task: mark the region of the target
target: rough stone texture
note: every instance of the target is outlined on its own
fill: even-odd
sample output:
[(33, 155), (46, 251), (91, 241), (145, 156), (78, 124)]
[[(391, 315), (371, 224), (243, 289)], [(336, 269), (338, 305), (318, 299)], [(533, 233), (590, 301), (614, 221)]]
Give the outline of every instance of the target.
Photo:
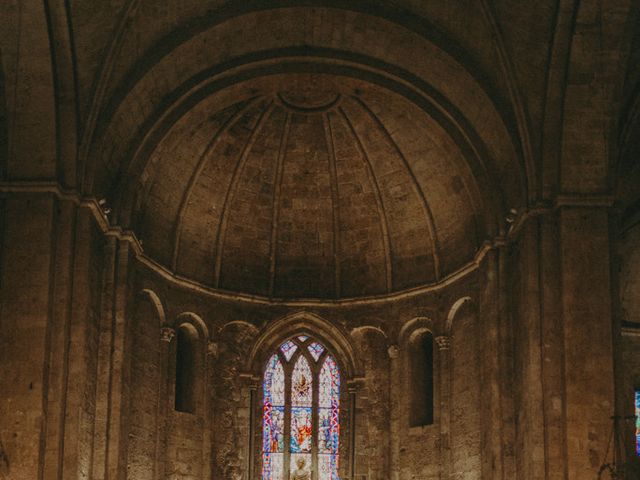
[[(322, 339), (343, 365), (340, 477), (347, 480), (472, 479), (501, 480), (581, 480), (595, 477), (605, 458), (613, 415), (624, 443), (616, 450), (627, 465), (626, 479), (640, 476), (640, 465), (633, 453), (633, 390), (640, 387), (639, 333), (640, 91), (640, 4), (632, 0), (557, 2), (374, 0), (318, 0), (45, 2), (6, 0), (0, 3), (0, 476), (14, 480), (83, 479), (257, 480), (260, 467), (260, 379), (266, 356), (286, 337), (303, 331)], [(428, 330), (438, 340), (434, 360), (434, 424), (410, 428), (410, 341)], [(194, 414), (174, 411), (176, 343), (169, 334), (184, 325), (198, 332)]]
[(458, 480), (473, 480), (482, 478), (480, 473), (481, 457), (481, 440), (480, 398), (482, 391), (479, 379), (479, 360), (480, 354), (478, 334), (479, 327), (477, 315), (470, 312), (466, 312), (454, 320), (451, 334), (452, 338), (451, 357), (453, 363), (451, 377), (451, 400), (449, 405), (451, 420), (450, 446), (451, 452), (451, 478)]
[(622, 321), (640, 323), (640, 277), (636, 274), (640, 269), (640, 227), (636, 226), (625, 233), (622, 239), (619, 254), (621, 259), (619, 267), (619, 281), (621, 317)]
[(165, 378), (158, 366), (162, 365), (160, 359), (160, 341), (159, 327), (161, 322), (158, 317), (158, 313), (150, 299), (140, 301), (133, 312), (132, 327), (132, 354), (131, 377), (136, 380), (132, 386), (130, 404), (131, 421), (128, 429), (130, 438), (127, 456), (127, 478), (146, 480), (151, 480), (158, 477), (156, 463), (158, 444), (159, 423), (160, 383)]

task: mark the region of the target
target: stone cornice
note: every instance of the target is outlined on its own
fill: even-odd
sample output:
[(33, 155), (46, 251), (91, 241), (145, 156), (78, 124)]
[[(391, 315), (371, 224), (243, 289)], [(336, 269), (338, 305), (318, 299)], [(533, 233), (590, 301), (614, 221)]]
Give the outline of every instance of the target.
[(312, 307), (333, 305), (342, 306), (378, 304), (396, 300), (413, 298), (425, 294), (438, 292), (462, 280), (480, 268), (487, 254), (495, 249), (507, 246), (514, 240), (527, 222), (536, 217), (553, 213), (559, 208), (570, 207), (610, 207), (613, 203), (611, 196), (560, 195), (551, 206), (541, 204), (520, 212), (515, 212), (506, 234), (486, 240), (476, 253), (473, 259), (456, 271), (436, 283), (390, 293), (354, 298), (346, 298), (337, 300), (268, 298), (263, 296), (223, 291), (178, 275), (145, 254), (141, 243), (133, 231), (124, 229), (117, 225), (111, 225), (108, 214), (95, 197), (83, 197), (74, 191), (62, 189), (56, 182), (15, 181), (11, 182), (0, 182), (0, 194), (48, 194), (65, 201), (69, 201), (91, 212), (97, 224), (106, 236), (112, 236), (121, 241), (128, 242), (141, 265), (154, 273), (180, 287), (213, 298), (266, 305)]

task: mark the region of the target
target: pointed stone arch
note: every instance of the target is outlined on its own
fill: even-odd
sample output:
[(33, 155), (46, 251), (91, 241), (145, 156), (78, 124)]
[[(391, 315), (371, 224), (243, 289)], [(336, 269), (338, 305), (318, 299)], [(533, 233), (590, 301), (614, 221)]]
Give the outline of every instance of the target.
[(279, 345), (290, 337), (299, 334), (305, 334), (314, 337), (332, 351), (340, 365), (341, 369), (345, 374), (346, 378), (356, 377), (362, 371), (361, 366), (356, 357), (354, 348), (346, 333), (340, 328), (316, 314), (308, 312), (297, 312), (286, 316), (267, 325), (262, 331), (250, 352), (245, 365), (246, 372), (259, 373), (268, 357)]

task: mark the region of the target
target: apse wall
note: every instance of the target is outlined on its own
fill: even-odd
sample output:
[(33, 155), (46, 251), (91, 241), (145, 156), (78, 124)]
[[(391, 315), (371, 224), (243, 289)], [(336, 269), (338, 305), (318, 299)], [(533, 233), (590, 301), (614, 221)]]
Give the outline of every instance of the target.
[[(448, 312), (464, 292), (476, 292), (478, 271), (443, 289), (413, 293), (396, 298), (363, 301), (274, 304), (207, 291), (199, 291), (166, 278), (140, 264), (135, 272), (135, 297), (131, 309), (131, 382), (129, 419), (128, 478), (225, 479), (260, 478), (261, 408), (260, 404), (262, 364), (258, 358), (266, 353), (264, 343), (279, 342), (298, 331), (317, 336), (333, 347), (344, 368), (340, 432), (341, 478), (368, 479), (440, 478), (444, 474), (466, 478), (481, 478), (481, 431), (490, 427), (481, 414), (481, 398), (488, 387), (481, 383), (480, 349), (483, 343), (481, 322), (476, 307), (466, 306), (457, 313)], [(433, 344), (433, 423), (412, 426), (412, 342), (426, 334)], [(196, 377), (196, 406), (192, 412), (176, 411), (176, 332), (187, 322), (194, 328), (197, 348)]]

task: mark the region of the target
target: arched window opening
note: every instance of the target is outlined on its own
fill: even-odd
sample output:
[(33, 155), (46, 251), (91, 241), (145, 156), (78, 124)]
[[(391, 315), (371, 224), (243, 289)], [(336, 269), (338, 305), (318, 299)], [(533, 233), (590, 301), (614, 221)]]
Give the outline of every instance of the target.
[(176, 360), (175, 381), (175, 410), (190, 413), (195, 413), (195, 383), (197, 338), (197, 334), (191, 330), (188, 326), (183, 326), (178, 329), (177, 334)]
[(262, 480), (288, 480), (291, 471), (297, 470), (299, 459), (304, 460), (305, 468), (312, 472), (313, 480), (338, 480), (339, 455), (340, 407), (340, 372), (336, 361), (322, 344), (305, 335), (299, 335), (283, 343), (267, 362), (263, 378), (263, 413)]
[(410, 344), (410, 388), (411, 392), (410, 425), (412, 427), (429, 425), (433, 424), (434, 418), (433, 359), (433, 337), (431, 333), (426, 332), (413, 340)]

